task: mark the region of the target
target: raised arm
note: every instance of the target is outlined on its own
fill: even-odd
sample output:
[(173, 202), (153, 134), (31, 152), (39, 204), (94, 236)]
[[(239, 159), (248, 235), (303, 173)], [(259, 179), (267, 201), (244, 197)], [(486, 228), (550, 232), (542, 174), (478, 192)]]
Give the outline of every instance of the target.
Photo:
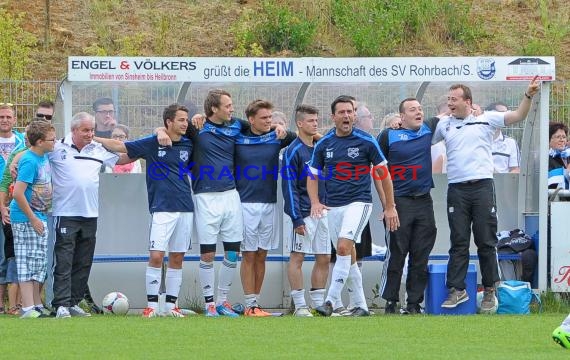
[(521, 102), (516, 110), (505, 113), (505, 126), (507, 126), (523, 120), (528, 116), (532, 102), (532, 97), (538, 93), (540, 85), (540, 81), (537, 81), (538, 75), (532, 79), (527, 88), (524, 94)]

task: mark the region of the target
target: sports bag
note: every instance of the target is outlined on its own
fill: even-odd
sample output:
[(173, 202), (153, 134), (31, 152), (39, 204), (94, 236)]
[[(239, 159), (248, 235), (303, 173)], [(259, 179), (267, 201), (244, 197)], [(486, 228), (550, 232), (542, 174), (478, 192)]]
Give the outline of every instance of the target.
[(498, 303), (497, 314), (530, 314), (530, 304), (534, 298), (539, 304), (541, 306), (540, 298), (532, 291), (530, 283), (516, 280), (508, 280), (500, 283), (497, 287), (497, 293)]

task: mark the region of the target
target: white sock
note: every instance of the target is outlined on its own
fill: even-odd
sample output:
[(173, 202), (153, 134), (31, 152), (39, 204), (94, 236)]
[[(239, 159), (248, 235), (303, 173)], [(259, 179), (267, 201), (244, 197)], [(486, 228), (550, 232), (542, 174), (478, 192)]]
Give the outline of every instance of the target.
[(246, 308), (250, 308), (256, 306), (257, 306), (257, 302), (256, 295), (254, 294), (245, 294), (244, 296), (245, 300), (245, 304)]
[(176, 300), (179, 296), (179, 294), (182, 282), (182, 269), (176, 269), (168, 268), (166, 275), (166, 306), (167, 310), (172, 310), (175, 306)]
[(336, 304), (341, 297), (341, 292), (346, 282), (349, 273), (351, 261), (351, 255), (341, 256), (337, 255), (337, 260), (332, 272), (331, 283), (327, 297), (327, 301), (331, 301), (332, 304)]
[[(346, 281), (346, 286), (349, 299), (349, 303), (347, 307), (347, 309), (352, 309), (356, 306), (355, 303), (355, 297), (354, 282), (352, 277), (351, 276), (351, 271), (349, 271), (349, 274)], [(352, 267), (354, 264), (350, 266)]]
[(209, 297), (213, 298), (214, 294), (215, 274), (213, 266), (213, 262), (208, 262), (200, 261), (199, 270), (199, 276), (203, 295), (205, 298)]
[[(158, 307), (158, 299), (159, 291), (161, 283), (161, 273), (162, 269), (149, 266), (147, 266), (146, 271), (146, 290), (148, 305), (146, 305), (150, 308), (157, 309)], [(152, 301), (148, 299), (150, 296), (157, 301)]]
[(295, 310), (299, 309), (300, 308), (306, 307), (305, 294), (305, 290), (303, 289), (299, 289), (301, 290), (292, 290), (291, 293), (290, 293), (295, 305)]
[(352, 288), (352, 292), (351, 301), (354, 305), (354, 307), (359, 307), (365, 310), (369, 310), (368, 309), (363, 289), (362, 279), (362, 275), (357, 264), (356, 263), (351, 265), (348, 277), (350, 278)]
[(230, 290), (233, 280), (236, 269), (237, 262), (229, 260), (225, 258), (224, 259), (219, 270), (219, 274), (218, 289), (217, 294), (216, 305), (219, 305), (227, 301), (227, 296)]
[[(342, 302), (342, 297), (337, 298), (332, 304), (333, 305), (333, 309), (338, 309), (336, 308), (344, 307), (344, 305)], [(329, 263), (329, 275), (331, 279), (331, 285), (332, 283), (332, 275), (335, 264), (335, 263), (330, 262), (332, 263)], [(324, 301), (323, 302), (324, 304)]]
[(310, 290), (309, 293), (311, 300), (311, 306), (314, 308), (323, 305), (325, 296), (325, 289), (316, 289), (314, 290)]

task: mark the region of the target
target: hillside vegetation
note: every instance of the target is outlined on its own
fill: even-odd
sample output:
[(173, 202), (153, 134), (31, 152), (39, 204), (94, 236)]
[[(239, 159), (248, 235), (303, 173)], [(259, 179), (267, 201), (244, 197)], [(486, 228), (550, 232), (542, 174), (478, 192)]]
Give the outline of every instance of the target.
[(553, 55), (557, 57), (557, 79), (568, 79), (570, 72), (569, 58), (570, 54), (570, 2), (563, 0), (485, 0), (478, 1), (408, 0), (294, 0), (283, 2), (258, 0), (36, 0), (28, 1), (0, 1), (0, 14), (4, 21), (0, 25), (0, 79), (59, 79), (66, 74), (67, 56), (74, 55), (175, 56), (455, 56), (502, 55)]

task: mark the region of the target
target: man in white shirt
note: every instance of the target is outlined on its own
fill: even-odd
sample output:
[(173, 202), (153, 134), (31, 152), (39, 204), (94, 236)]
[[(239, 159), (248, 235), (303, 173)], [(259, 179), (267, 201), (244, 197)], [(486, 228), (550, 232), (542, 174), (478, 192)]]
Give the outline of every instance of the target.
[(528, 86), (519, 107), (515, 111), (503, 112), (487, 112), (477, 116), (473, 115), (473, 101), (470, 88), (462, 84), (451, 85), (448, 96), (449, 116), (442, 117), (437, 126), (432, 140), (432, 144), (445, 139), (448, 159), (447, 167), (448, 183), (447, 204), (451, 246), (449, 252), (449, 259), (446, 284), (449, 290), (449, 297), (442, 303), (442, 308), (453, 308), (469, 299), (465, 286), (469, 257), (469, 247), (472, 228), (479, 259), (483, 285), (485, 289), (481, 307), (482, 312), (489, 311), (495, 307), (495, 284), (499, 279), (496, 255), (497, 233), (497, 222), (493, 175), (492, 143), (495, 130), (525, 119), (530, 109), (533, 97), (540, 89), (535, 77)]
[(54, 218), (56, 237), (54, 249), (54, 277), (52, 306), (57, 310), (56, 317), (63, 318), (74, 316), (90, 316), (77, 305), (84, 298), (95, 249), (97, 227), (99, 175), (102, 165), (113, 167), (119, 158), (116, 154), (109, 152), (100, 144), (93, 141), (95, 129), (95, 118), (86, 112), (79, 112), (73, 118), (71, 124), (71, 133), (61, 140), (56, 142), (54, 150), (49, 156), (52, 173), (53, 199), (52, 213)]

